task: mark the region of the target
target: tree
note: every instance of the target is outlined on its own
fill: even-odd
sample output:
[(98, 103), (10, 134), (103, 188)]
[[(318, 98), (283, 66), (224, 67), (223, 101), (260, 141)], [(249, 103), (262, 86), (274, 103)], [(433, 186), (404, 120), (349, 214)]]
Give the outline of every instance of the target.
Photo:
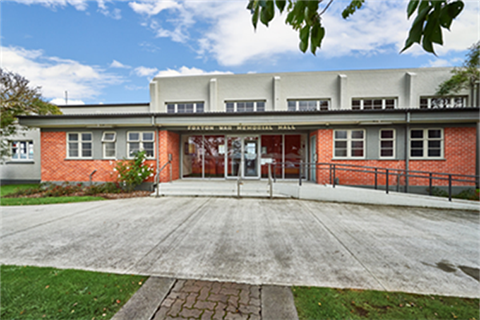
[(471, 106), (479, 106), (480, 104), (480, 41), (471, 46), (462, 67), (453, 69), (451, 78), (440, 84), (437, 90), (438, 95), (444, 96), (459, 92), (461, 90), (470, 88)]
[(20, 75), (0, 68), (0, 100), (1, 108), (0, 117), (1, 115), (0, 136), (1, 140), (0, 147), (0, 158), (3, 159), (10, 155), (10, 147), (6, 138), (17, 133), (19, 129), (27, 129), (21, 127), (18, 123), (17, 116), (35, 114), (41, 115), (50, 114), (62, 114), (58, 107), (42, 100), (40, 91), (40, 87), (29, 87), (29, 81)]
[[(324, 1), (320, 0), (250, 0), (247, 8), (252, 12), (252, 23), (256, 29), (258, 21), (267, 26), (273, 19), (276, 11), (275, 5), (281, 13), (287, 11), (286, 23), (299, 33), (300, 42), (299, 47), (302, 52), (306, 52), (310, 43), (310, 50), (314, 55), (321, 44), (326, 32), (322, 22), (321, 16), (325, 13), (334, 0)], [(464, 3), (460, 0), (410, 0), (407, 7), (408, 19), (416, 12), (416, 17), (413, 22), (402, 52), (406, 50), (415, 43), (421, 44), (425, 51), (435, 54), (433, 47), (433, 43), (443, 45), (442, 28), (449, 30), (453, 20), (460, 14), (464, 7)], [(350, 4), (343, 10), (342, 16), (345, 20), (363, 6), (365, 0), (351, 0)]]

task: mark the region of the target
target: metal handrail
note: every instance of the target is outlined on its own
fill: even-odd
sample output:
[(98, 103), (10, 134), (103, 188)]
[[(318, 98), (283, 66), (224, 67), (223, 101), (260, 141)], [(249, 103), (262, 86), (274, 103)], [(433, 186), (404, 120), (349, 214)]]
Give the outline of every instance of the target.
[[(449, 201), (452, 201), (452, 182), (465, 182), (478, 185), (480, 184), (480, 176), (476, 175), (469, 175), (453, 173), (436, 172), (390, 168), (357, 165), (337, 163), (306, 163), (301, 161), (297, 163), (288, 162), (288, 166), (299, 167), (299, 185), (302, 186), (303, 171), (305, 167), (309, 169), (313, 167), (321, 169), (329, 169), (329, 180), (333, 188), (337, 185), (336, 178), (338, 171), (363, 172), (369, 174), (374, 174), (374, 188), (378, 190), (378, 175), (385, 175), (385, 190), (388, 195), (389, 191), (389, 177), (394, 176), (397, 178), (397, 190), (399, 186), (399, 181), (401, 177), (405, 177), (406, 181), (410, 178), (429, 179), (429, 195), (432, 195), (433, 180), (448, 181), (448, 193)], [(274, 182), (276, 182), (275, 176), (275, 167), (278, 165), (283, 168), (287, 164), (284, 162), (274, 163)], [(404, 192), (408, 192), (407, 187)]]
[(159, 182), (160, 174), (165, 167), (173, 161), (169, 160), (158, 170), (158, 171), (155, 177), (156, 187), (156, 197), (159, 197), (160, 181)]

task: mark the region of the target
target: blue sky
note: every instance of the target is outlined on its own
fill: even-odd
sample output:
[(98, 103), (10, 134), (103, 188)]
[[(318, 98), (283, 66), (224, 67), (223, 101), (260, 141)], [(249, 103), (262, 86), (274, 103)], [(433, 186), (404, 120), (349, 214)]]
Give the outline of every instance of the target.
[(69, 104), (124, 103), (149, 102), (148, 82), (155, 76), (168, 76), (216, 73), (253, 73), (394, 68), (457, 66), (461, 64), (469, 47), (480, 38), (480, 3), (476, 0), (465, 0), (465, 9), (453, 25), (451, 32), (444, 31), (444, 47), (437, 47), (438, 56), (428, 54), (415, 47), (400, 55), (411, 22), (406, 19), (406, 1), (368, 0), (363, 8), (346, 21), (341, 18), (341, 11), (349, 2), (345, 0), (336, 0), (322, 18), (327, 31), (322, 48), (315, 56), (310, 53), (302, 54), (298, 48), (298, 35), (284, 24), (285, 16), (278, 16), (268, 28), (261, 26), (254, 32), (250, 19), (250, 13), (246, 10), (247, 0), (124, 1), (48, 0), (4, 0), (0, 3), (1, 25), (1, 64), (3, 68), (24, 75), (34, 86), (41, 86), (44, 99), (59, 104), (64, 104), (65, 91), (68, 91)]

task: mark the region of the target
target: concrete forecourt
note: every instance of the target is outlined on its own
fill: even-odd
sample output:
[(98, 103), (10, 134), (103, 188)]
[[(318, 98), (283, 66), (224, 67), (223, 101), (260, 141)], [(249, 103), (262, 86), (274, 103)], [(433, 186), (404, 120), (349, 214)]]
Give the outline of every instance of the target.
[(478, 289), (479, 249), (480, 240), (478, 211), (445, 210), (420, 208), (329, 203), (316, 201), (185, 197), (165, 197), (161, 198), (140, 198), (110, 201), (36, 206), (3, 207), (1, 211), (2, 230), (1, 235), (0, 263), (7, 264), (45, 266), (123, 273), (131, 273), (175, 279), (233, 282), (254, 285), (302, 285), (326, 287), (353, 288), (473, 297), (480, 297)]

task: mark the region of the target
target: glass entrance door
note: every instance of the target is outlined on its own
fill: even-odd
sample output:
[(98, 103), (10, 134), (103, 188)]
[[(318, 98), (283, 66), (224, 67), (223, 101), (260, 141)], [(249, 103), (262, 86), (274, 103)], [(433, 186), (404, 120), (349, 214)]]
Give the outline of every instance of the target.
[(226, 178), (236, 178), (240, 176), (243, 178), (259, 178), (259, 156), (258, 158), (259, 150), (259, 140), (258, 136), (231, 136), (227, 138), (227, 148), (225, 166), (226, 164)]

